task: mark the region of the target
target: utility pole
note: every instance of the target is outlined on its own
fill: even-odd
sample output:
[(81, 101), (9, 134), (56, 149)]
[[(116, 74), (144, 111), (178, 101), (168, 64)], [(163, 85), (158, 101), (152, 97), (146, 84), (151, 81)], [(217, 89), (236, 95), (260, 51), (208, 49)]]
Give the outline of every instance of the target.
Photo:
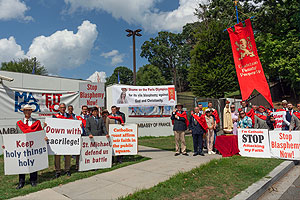
[(136, 85), (136, 57), (135, 42), (135, 36), (143, 36), (139, 33), (143, 30), (139, 29), (138, 29), (134, 31), (133, 31), (129, 29), (124, 30), (127, 32), (128, 32), (127, 37), (131, 37), (132, 35), (133, 39), (133, 85)]

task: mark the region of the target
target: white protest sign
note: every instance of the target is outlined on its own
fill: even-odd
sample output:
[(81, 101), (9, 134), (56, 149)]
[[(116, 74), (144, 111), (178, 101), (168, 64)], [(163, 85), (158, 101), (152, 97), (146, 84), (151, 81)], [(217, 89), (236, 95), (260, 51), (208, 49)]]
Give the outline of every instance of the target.
[(3, 135), (3, 142), (5, 147), (4, 152), (4, 165), (5, 175), (22, 174), (32, 173), (33, 172), (48, 168), (48, 155), (44, 131), (35, 132), (23, 134), (11, 134)]
[(137, 124), (126, 124), (123, 126), (119, 124), (109, 124), (109, 134), (112, 138), (113, 142), (113, 155), (137, 155), (138, 151), (138, 141)]
[(270, 139), (271, 153), (272, 157), (284, 159), (300, 160), (300, 131), (294, 131), (288, 132), (290, 131), (270, 131), (269, 133)]
[(271, 157), (270, 152), (269, 143), (268, 130), (266, 129), (238, 129), (238, 146), (240, 151), (240, 155), (243, 156), (252, 157), (269, 158)]
[(283, 120), (285, 116), (286, 112), (284, 111), (280, 111), (276, 112), (272, 112), (272, 114), (274, 117), (275, 121), (274, 130), (283, 130), (284, 127), (282, 126), (284, 125)]
[(118, 85), (113, 85), (115, 86), (111, 86), (112, 90), (112, 100), (113, 100), (112, 104), (118, 106), (118, 107), (139, 106), (163, 106), (167, 105), (171, 106), (175, 106), (176, 102), (175, 97), (175, 89), (174, 85), (158, 86), (138, 86)]
[(80, 150), (81, 140), (82, 129), (80, 125), (81, 124), (81, 120), (62, 119), (54, 118), (46, 118), (45, 122), (46, 122), (47, 126), (45, 128), (46, 135), (48, 138), (48, 142), (47, 140), (49, 155), (78, 155), (80, 154)]
[(89, 83), (81, 82), (79, 86), (80, 86), (79, 97), (79, 102), (80, 106), (85, 105), (89, 106), (89, 107), (98, 105), (99, 107), (103, 107), (104, 105), (104, 99), (105, 95), (104, 88), (104, 83)]
[(93, 169), (107, 168), (111, 168), (112, 164), (112, 144), (110, 138), (106, 138), (106, 136), (95, 136), (91, 138), (87, 137), (82, 137), (82, 145), (80, 157), (79, 167), (79, 171), (85, 171)]

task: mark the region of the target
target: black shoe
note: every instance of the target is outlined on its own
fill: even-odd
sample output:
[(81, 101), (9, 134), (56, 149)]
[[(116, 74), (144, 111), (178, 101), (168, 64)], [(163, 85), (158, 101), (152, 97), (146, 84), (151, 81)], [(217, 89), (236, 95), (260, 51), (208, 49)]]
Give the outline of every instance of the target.
[(194, 153), (193, 156), (197, 156), (198, 154), (199, 153)]
[(58, 178), (62, 175), (60, 173), (56, 173), (55, 176), (55, 178)]
[(188, 156), (190, 155), (186, 153), (185, 153), (181, 155)]
[(177, 156), (181, 154), (179, 153), (175, 153), (176, 154), (173, 156)]
[(68, 175), (66, 176), (71, 176), (71, 172), (69, 171), (68, 170), (66, 174)]
[(31, 185), (32, 187), (36, 187), (37, 186), (37, 182), (35, 181), (31, 181)]
[(16, 189), (20, 189), (24, 187), (24, 183), (20, 182), (19, 181), (18, 187), (17, 185)]
[(199, 152), (198, 155), (205, 156), (203, 152)]

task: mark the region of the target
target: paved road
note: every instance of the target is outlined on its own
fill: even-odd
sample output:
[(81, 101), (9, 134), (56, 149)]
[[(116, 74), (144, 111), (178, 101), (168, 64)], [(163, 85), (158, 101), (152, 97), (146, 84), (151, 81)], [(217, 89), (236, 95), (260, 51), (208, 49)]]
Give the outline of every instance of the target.
[(173, 152), (147, 147), (139, 146), (139, 154), (153, 159), (146, 161), (118, 169), (105, 173), (100, 174), (84, 179), (53, 188), (40, 191), (21, 197), (13, 198), (16, 199), (38, 199), (49, 200), (84, 199), (116, 199), (119, 197), (127, 195), (141, 189), (152, 187), (163, 181), (167, 180), (172, 176), (179, 172), (188, 171), (196, 167), (206, 163), (213, 159), (220, 158), (222, 157), (219, 155), (215, 155), (197, 156), (195, 157), (190, 154), (190, 156), (184, 156), (182, 155), (175, 157)]
[(294, 167), (282, 178), (272, 186), (263, 194), (259, 200), (300, 200), (300, 166), (299, 164)]

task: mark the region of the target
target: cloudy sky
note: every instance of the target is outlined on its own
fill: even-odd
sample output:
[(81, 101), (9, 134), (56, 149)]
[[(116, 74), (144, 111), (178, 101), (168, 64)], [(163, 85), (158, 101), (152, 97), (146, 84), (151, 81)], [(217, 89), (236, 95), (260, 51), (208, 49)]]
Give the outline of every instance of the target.
[(126, 66), (132, 68), (132, 38), (127, 38), (125, 29), (142, 29), (142, 37), (138, 37), (136, 42), (137, 52), (137, 67), (147, 64), (147, 60), (139, 56), (140, 52), (140, 48), (144, 41), (148, 40), (152, 37), (156, 37), (158, 32), (163, 30), (175, 32), (179, 32), (185, 23), (198, 21), (193, 13), (200, 0), (0, 0), (0, 24), (1, 28), (0, 37), (0, 62), (4, 62), (25, 57), (29, 58), (36, 57), (47, 69), (49, 73), (65, 77), (87, 79), (94, 71), (104, 71), (109, 76), (117, 66)]

